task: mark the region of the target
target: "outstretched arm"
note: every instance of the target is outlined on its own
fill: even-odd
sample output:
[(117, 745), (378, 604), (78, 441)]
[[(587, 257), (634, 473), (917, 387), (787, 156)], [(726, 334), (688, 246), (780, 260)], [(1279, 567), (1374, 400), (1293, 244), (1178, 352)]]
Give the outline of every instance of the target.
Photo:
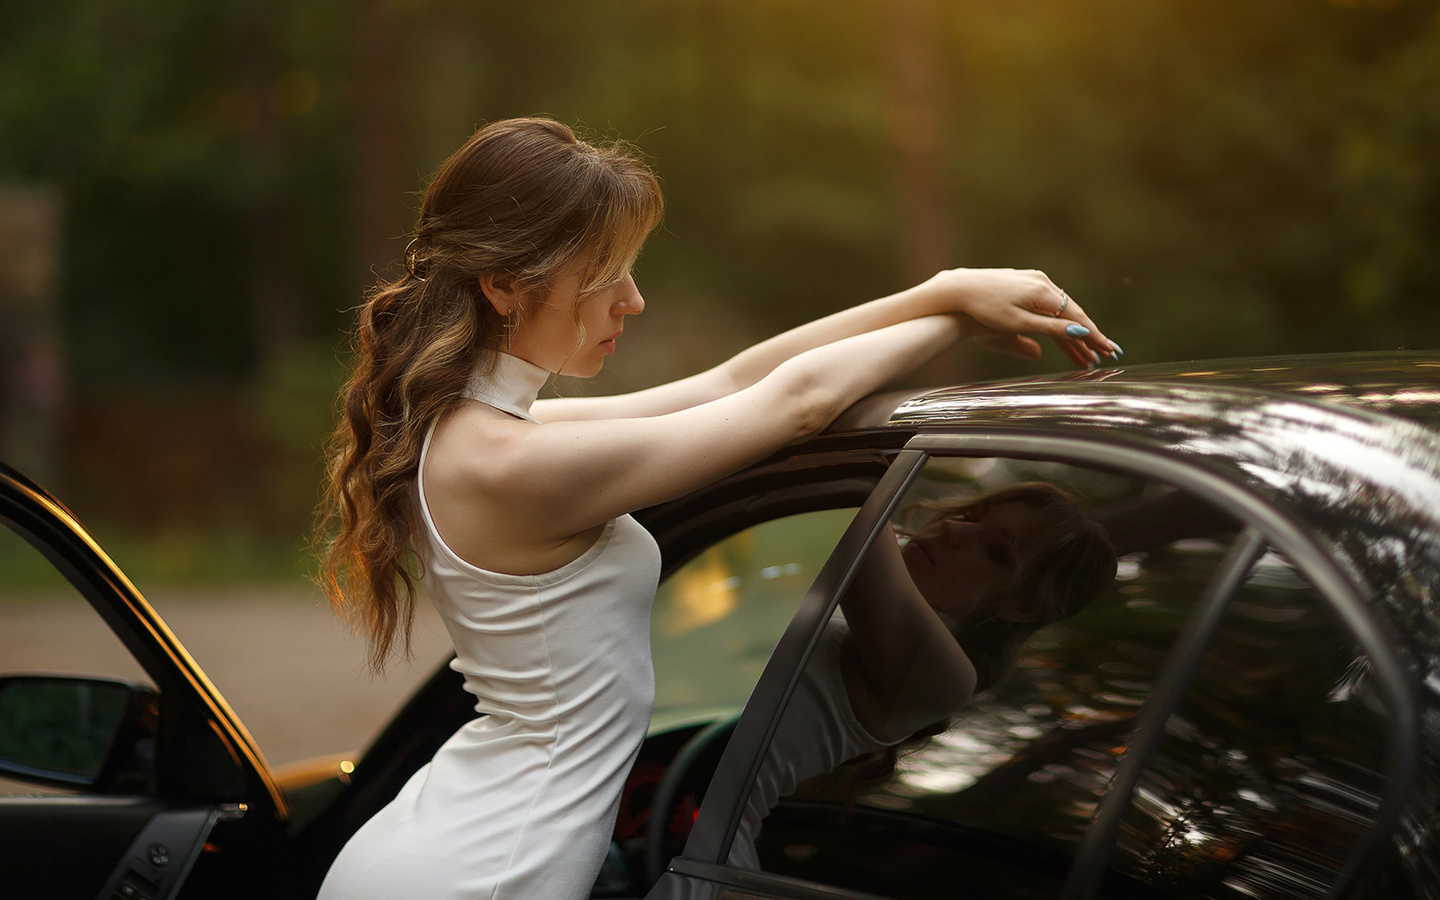
[(910, 578), (893, 531), (887, 527), (877, 538), (840, 603), (850, 631), (843, 653), (847, 695), (857, 719), (872, 735), (883, 740), (899, 739), (958, 711), (972, 696), (978, 678), (973, 664), (946, 625), (925, 600)]
[(437, 425), (426, 462), (427, 502), (444, 538), (458, 554), (474, 564), (507, 572), (546, 571), (573, 558), (571, 550), (587, 532), (622, 514), (674, 499), (772, 454), (788, 444), (823, 429), (844, 409), (953, 344), (963, 331), (956, 316), (927, 316), (826, 344), (788, 359), (754, 384), (716, 400), (667, 414), (650, 417), (530, 423), (477, 404), (465, 404)]
[[(528, 521), (516, 522), (561, 536), (576, 533), (620, 515), (683, 495), (773, 453), (788, 444), (819, 431), (855, 401), (875, 391), (956, 342), (963, 325), (953, 316), (928, 316), (828, 343), (789, 358), (756, 383), (712, 401), (653, 417), (548, 422), (538, 427), (503, 421), (469, 445), (487, 447), (474, 474), (499, 506)], [(528, 476), (534, 472), (546, 472), (544, 480)]]
[(1118, 555), (1151, 550), (1181, 539), (1220, 533), (1232, 534), (1240, 529), (1240, 522), (1210, 503), (1182, 490), (1170, 490), (1160, 494), (1116, 504), (1101, 511), (1096, 518), (1107, 530)]
[[(784, 362), (800, 354), (834, 342), (926, 316), (949, 313), (959, 318), (964, 334), (986, 348), (1034, 359), (1042, 353), (1038, 343), (1024, 334), (1050, 336), (1077, 365), (1090, 365), (1102, 354), (1113, 355), (1118, 348), (1110, 342), (1076, 302), (1068, 299), (1043, 273), (1031, 270), (991, 269), (960, 269), (944, 271), (915, 287), (817, 319), (754, 345), (714, 368), (685, 379), (629, 394), (608, 397), (551, 399), (536, 403), (532, 412), (543, 421), (640, 417), (661, 415), (716, 400), (757, 383)], [(1089, 331), (1080, 338), (1067, 335), (1066, 328), (1075, 324)]]

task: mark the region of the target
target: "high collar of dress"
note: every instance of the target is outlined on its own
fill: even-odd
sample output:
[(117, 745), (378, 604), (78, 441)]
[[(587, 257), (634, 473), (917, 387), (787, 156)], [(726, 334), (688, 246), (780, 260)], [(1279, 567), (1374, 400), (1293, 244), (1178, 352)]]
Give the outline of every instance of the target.
[(548, 371), (527, 361), (503, 352), (497, 352), (494, 368), (487, 372), (479, 368), (473, 373), (463, 395), (516, 416), (534, 420), (529, 410), (550, 375)]

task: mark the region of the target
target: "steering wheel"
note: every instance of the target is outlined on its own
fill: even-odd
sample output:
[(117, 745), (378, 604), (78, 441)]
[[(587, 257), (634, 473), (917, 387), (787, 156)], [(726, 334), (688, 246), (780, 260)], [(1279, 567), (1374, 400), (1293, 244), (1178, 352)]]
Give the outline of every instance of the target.
[(656, 883), (664, 872), (669, 860), (681, 852), (693, 826), (695, 815), (739, 717), (739, 713), (713, 722), (692, 736), (680, 749), (667, 767), (653, 794), (650, 816), (646, 825), (643, 864), (648, 885)]

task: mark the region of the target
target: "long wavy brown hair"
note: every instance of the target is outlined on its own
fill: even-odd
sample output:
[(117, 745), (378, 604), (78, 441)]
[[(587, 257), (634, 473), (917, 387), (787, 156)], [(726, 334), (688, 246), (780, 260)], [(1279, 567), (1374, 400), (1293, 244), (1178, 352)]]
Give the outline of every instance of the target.
[(340, 397), (340, 417), (328, 444), (326, 494), (318, 516), (317, 541), (323, 551), (319, 579), (334, 607), (368, 637), (370, 666), (378, 673), (397, 651), (409, 656), (419, 569), (415, 548), (419, 527), (416, 484), (422, 444), (431, 425), (462, 401), (462, 392), (474, 370), (492, 368), (503, 340), (504, 320), (480, 290), (481, 274), (504, 275), (525, 293), (515, 327), (523, 328), (526, 304), (544, 296), (563, 269), (581, 264), (582, 295), (625, 277), (644, 242), (660, 221), (664, 202), (654, 174), (626, 145), (584, 142), (569, 127), (547, 118), (500, 120), (481, 129), (439, 167), (424, 192), (413, 237), (406, 249), (403, 273), (374, 285), (365, 297), (352, 338), (353, 365)]
[(983, 591), (987, 608), (1004, 599), (1014, 599), (1017, 608), (1027, 614), (1022, 622), (988, 616), (978, 621), (957, 623), (953, 634), (975, 666), (977, 675), (976, 693), (990, 689), (1013, 668), (1021, 646), (1037, 628), (1071, 617), (1099, 597), (1112, 584), (1117, 568), (1116, 552), (1107, 531), (1087, 513), (1072, 495), (1046, 482), (1020, 482), (963, 499), (927, 505), (935, 518), (982, 517), (990, 510), (1013, 502), (1029, 506), (1037, 513), (1036, 525), (1015, 536), (1015, 572), (1011, 579)]

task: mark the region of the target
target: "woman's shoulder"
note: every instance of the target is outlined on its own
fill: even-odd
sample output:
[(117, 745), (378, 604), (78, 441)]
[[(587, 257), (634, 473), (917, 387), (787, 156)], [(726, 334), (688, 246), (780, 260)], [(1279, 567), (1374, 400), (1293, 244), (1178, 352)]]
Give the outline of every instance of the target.
[(497, 481), (502, 482), (507, 475), (507, 466), (514, 465), (523, 453), (522, 445), (527, 432), (542, 426), (534, 421), (520, 418), (480, 402), (467, 400), (441, 417), (432, 427), (426, 454), (425, 476), (427, 480), (443, 480), (449, 488), (483, 490), (486, 484)]
[(525, 483), (537, 474), (525, 466), (524, 432), (541, 426), (476, 402), (467, 402), (435, 423), (417, 476), (419, 495), (438, 538), (462, 560), (478, 568), (501, 573), (526, 574), (545, 572), (569, 561), (577, 545), (588, 546), (596, 535), (555, 535), (536, 525), (526, 506), (515, 498), (523, 496)]

